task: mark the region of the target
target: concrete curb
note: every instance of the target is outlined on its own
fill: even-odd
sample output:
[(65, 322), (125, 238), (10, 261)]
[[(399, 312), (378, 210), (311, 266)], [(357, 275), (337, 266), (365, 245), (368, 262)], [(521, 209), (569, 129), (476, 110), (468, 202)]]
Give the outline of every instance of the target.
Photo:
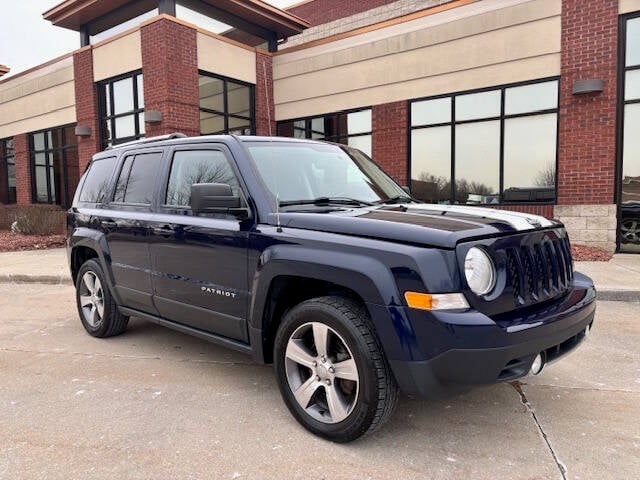
[(597, 299), (601, 301), (607, 301), (630, 302), (640, 302), (640, 290), (624, 290), (602, 289), (597, 289)]
[(15, 274), (0, 274), (0, 284), (38, 284), (61, 285), (72, 285), (71, 278), (67, 275), (37, 275)]

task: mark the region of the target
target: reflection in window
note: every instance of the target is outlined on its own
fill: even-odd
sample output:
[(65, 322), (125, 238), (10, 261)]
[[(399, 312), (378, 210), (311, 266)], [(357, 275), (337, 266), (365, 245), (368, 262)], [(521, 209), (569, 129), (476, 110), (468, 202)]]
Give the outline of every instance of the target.
[(509, 87), (500, 87), (487, 91), (456, 94), (446, 97), (415, 101), (411, 105), (411, 191), (414, 196), (424, 201), (438, 203), (493, 204), (501, 202), (526, 202), (551, 201), (555, 200), (558, 86), (557, 79)]
[(336, 113), (296, 120), (278, 122), (278, 135), (289, 137), (323, 140), (348, 145), (358, 149), (371, 157), (372, 143), (372, 112), (370, 108), (356, 111)]
[(84, 182), (79, 198), (79, 202), (95, 203), (93, 204), (102, 203), (106, 200), (106, 196), (110, 181), (112, 172), (115, 165), (116, 157), (107, 158), (96, 160), (91, 163)]
[(151, 204), (156, 183), (156, 177), (161, 165), (162, 153), (144, 153), (146, 154), (131, 155), (126, 158), (121, 169), (114, 194), (114, 202), (120, 202), (128, 204), (147, 205)]
[(133, 73), (125, 76), (105, 81), (99, 84), (102, 137), (103, 148), (138, 139), (144, 137), (145, 133), (144, 112), (144, 92), (143, 77), (141, 73)]
[(34, 203), (44, 203), (57, 204), (66, 207), (70, 206), (71, 200), (70, 185), (76, 185), (78, 180), (77, 163), (77, 143), (73, 125), (30, 134), (30, 153), (33, 176), (32, 181), (32, 199)]
[(207, 73), (200, 73), (199, 82), (200, 130), (202, 135), (215, 134), (227, 134), (250, 135), (254, 132), (253, 121), (253, 86), (248, 84), (230, 80)]
[(158, 15), (158, 9), (156, 8), (121, 23), (90, 37), (90, 43), (93, 44), (114, 36), (138, 25), (145, 21)]
[(13, 138), (7, 138), (9, 139), (0, 140), (0, 203), (5, 204), (11, 204), (16, 203), (16, 197), (15, 159), (14, 142)]
[(176, 17), (185, 21), (193, 24), (205, 30), (219, 34), (223, 34), (233, 28), (231, 26), (213, 18), (205, 13), (204, 12), (211, 7), (201, 2), (192, 0), (190, 1), (176, 1)]
[(625, 47), (626, 54), (624, 60), (623, 86), (625, 94), (622, 100), (622, 143), (621, 154), (622, 158), (621, 189), (619, 216), (619, 228), (620, 250), (627, 252), (640, 253), (640, 137), (638, 133), (640, 129), (640, 16), (626, 20), (626, 38), (621, 40), (626, 42)]
[(234, 194), (239, 191), (237, 179), (224, 153), (220, 151), (208, 150), (204, 151), (179, 151), (174, 154), (165, 203), (174, 206), (190, 206), (191, 186), (197, 183), (218, 183), (230, 185)]

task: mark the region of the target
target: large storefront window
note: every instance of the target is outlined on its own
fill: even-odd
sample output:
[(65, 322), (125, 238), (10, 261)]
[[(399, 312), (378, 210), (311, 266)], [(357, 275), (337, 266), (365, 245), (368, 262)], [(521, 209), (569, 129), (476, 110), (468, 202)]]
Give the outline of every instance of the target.
[(345, 144), (358, 149), (371, 157), (372, 145), (372, 113), (371, 108), (361, 110), (333, 113), (321, 116), (278, 122), (278, 135), (289, 137), (313, 139)]
[(12, 138), (0, 140), (0, 203), (7, 204), (16, 203), (16, 186), (15, 167), (14, 142)]
[(558, 80), (554, 79), (415, 101), (411, 102), (411, 193), (423, 201), (438, 203), (480, 204), (554, 202), (556, 195)]
[(200, 130), (202, 135), (217, 134), (227, 134), (250, 135), (254, 133), (254, 94), (252, 85), (202, 72), (200, 73), (199, 84)]
[(78, 163), (76, 138), (73, 126), (66, 126), (30, 134), (31, 169), (32, 175), (32, 199), (34, 203), (44, 203), (57, 204), (66, 207), (70, 206), (73, 192), (70, 191), (70, 185), (76, 186), (78, 177), (77, 167)]
[(99, 85), (101, 121), (101, 135), (103, 148), (138, 139), (144, 137), (145, 133), (144, 112), (144, 98), (143, 77), (141, 73), (133, 73), (104, 81)]
[(620, 59), (623, 63), (622, 70), (621, 102), (622, 114), (622, 145), (620, 150), (622, 158), (620, 199), (619, 228), (620, 250), (628, 252), (640, 252), (640, 137), (638, 133), (640, 129), (640, 16), (623, 20), (622, 37), (625, 55)]

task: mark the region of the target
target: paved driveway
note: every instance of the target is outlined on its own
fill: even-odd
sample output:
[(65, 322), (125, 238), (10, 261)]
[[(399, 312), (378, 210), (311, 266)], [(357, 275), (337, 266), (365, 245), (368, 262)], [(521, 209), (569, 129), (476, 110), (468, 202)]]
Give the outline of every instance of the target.
[(540, 377), (524, 379), (520, 390), (509, 384), (492, 386), (441, 402), (403, 397), (391, 422), (375, 435), (349, 445), (336, 445), (313, 437), (296, 424), (281, 401), (270, 367), (253, 365), (246, 356), (134, 319), (125, 335), (107, 340), (95, 340), (84, 333), (76, 317), (71, 286), (0, 285), (0, 479), (138, 479), (212, 478), (281, 479), (429, 479), (433, 478), (540, 479), (638, 478), (640, 466), (640, 304), (601, 302), (594, 332), (588, 343), (562, 362), (548, 367)]

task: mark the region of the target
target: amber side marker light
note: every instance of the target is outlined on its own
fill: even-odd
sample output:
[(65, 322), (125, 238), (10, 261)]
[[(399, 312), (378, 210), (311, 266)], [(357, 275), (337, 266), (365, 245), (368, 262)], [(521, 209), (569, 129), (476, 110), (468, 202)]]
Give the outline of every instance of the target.
[(424, 310), (438, 310), (461, 309), (465, 309), (469, 308), (469, 304), (461, 293), (431, 294), (407, 291), (404, 296), (408, 306), (412, 308)]

